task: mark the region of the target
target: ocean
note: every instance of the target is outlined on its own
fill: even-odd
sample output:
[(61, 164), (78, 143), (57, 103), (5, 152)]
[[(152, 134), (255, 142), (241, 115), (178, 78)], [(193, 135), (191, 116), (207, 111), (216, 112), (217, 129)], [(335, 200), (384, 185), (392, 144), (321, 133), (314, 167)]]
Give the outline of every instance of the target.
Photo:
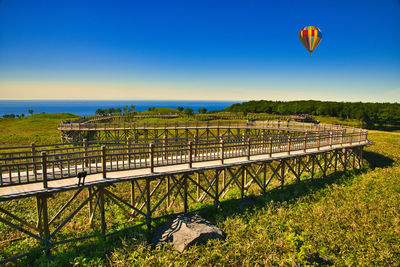
[(29, 115), (28, 110), (30, 109), (34, 110), (34, 114), (45, 112), (46, 113), (71, 113), (83, 116), (87, 116), (94, 115), (96, 110), (99, 108), (105, 109), (110, 108), (117, 108), (132, 104), (136, 106), (135, 111), (142, 111), (146, 110), (150, 107), (163, 107), (176, 109), (179, 105), (185, 108), (192, 108), (196, 113), (198, 108), (206, 108), (207, 111), (214, 110), (221, 110), (237, 102), (233, 101), (183, 101), (145, 100), (112, 100), (108, 101), (102, 100), (0, 100), (0, 116), (7, 114), (25, 114), (25, 116)]

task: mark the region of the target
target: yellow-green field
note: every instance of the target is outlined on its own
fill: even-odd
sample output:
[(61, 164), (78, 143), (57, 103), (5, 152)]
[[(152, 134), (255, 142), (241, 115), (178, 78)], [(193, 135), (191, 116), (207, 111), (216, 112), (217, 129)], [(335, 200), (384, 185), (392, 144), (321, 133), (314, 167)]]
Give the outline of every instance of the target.
[[(19, 262), (18, 265), (63, 266), (143, 266), (161, 265), (184, 266), (201, 265), (205, 266), (222, 265), (226, 266), (251, 265), (365, 265), (384, 266), (399, 265), (400, 256), (400, 134), (374, 131), (368, 134), (372, 144), (364, 150), (365, 168), (360, 172), (339, 172), (326, 178), (289, 185), (283, 190), (272, 191), (263, 196), (254, 196), (256, 205), (243, 211), (238, 209), (236, 200), (223, 201), (218, 209), (210, 208), (205, 210), (200, 214), (219, 226), (228, 235), (224, 241), (212, 241), (205, 245), (194, 246), (181, 254), (169, 247), (153, 250), (147, 245), (145, 232), (141, 229), (127, 232), (121, 235), (110, 238), (106, 241), (94, 240), (68, 244), (53, 249), (53, 256), (49, 259), (40, 254), (35, 253)], [(46, 120), (20, 124), (17, 119), (12, 121), (4, 120), (0, 121), (0, 125), (9, 124), (15, 135), (7, 144), (7, 134), (3, 128), (0, 137), (1, 145), (13, 145), (50, 138), (59, 138), (55, 129), (49, 124), (57, 126), (59, 121), (68, 119), (63, 117)], [(14, 242), (6, 241), (25, 236), (11, 231), (0, 223), (0, 259), (34, 248), (38, 245), (31, 238)], [(35, 210), (25, 211), (29, 203), (20, 200), (0, 205), (27, 219), (34, 220)], [(74, 222), (69, 224), (65, 234), (73, 233), (76, 228), (84, 228), (90, 231), (85, 214), (80, 214)], [(63, 201), (51, 203), (52, 213), (69, 198), (70, 193), (65, 193)], [(122, 216), (116, 210), (109, 208), (109, 215), (115, 220)], [(24, 140), (15, 137), (26, 133), (29, 140)], [(40, 127), (41, 123), (47, 127)]]
[(7, 146), (28, 145), (35, 141), (37, 144), (54, 143), (60, 143), (60, 132), (56, 129), (60, 123), (65, 120), (71, 120), (79, 118), (79, 116), (71, 113), (54, 113), (52, 114), (39, 114), (17, 119), (10, 119), (0, 118), (0, 146)]

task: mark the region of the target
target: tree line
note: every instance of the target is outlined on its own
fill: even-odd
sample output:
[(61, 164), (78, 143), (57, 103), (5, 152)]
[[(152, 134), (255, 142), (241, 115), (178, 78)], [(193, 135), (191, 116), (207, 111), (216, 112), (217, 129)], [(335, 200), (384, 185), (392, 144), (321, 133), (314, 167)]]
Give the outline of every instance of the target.
[[(115, 108), (111, 107), (106, 109), (98, 108), (95, 112), (96, 115), (104, 116), (113, 114), (124, 113), (136, 113), (135, 110), (136, 106), (132, 104), (132, 105), (129, 106), (127, 105), (121, 108), (122, 107)], [(177, 106), (177, 111), (186, 115), (191, 115), (195, 114), (193, 109), (189, 107), (185, 108), (181, 106)], [(197, 112), (203, 114), (207, 113), (207, 109), (205, 108), (198, 108)], [(149, 106), (148, 111), (156, 111), (156, 107), (150, 107)]]
[[(4, 113), (3, 118), (10, 118), (12, 119), (17, 118), (21, 118), (25, 117), (25, 114), (23, 113), (19, 115), (20, 114), (15, 114), (11, 113), (13, 114), (5, 114)], [(33, 115), (34, 111), (35, 110), (29, 109), (28, 112), (31, 115)]]
[(324, 116), (338, 117), (344, 119), (356, 119), (361, 121), (369, 127), (376, 125), (380, 126), (387, 125), (400, 125), (400, 103), (373, 103), (351, 102), (315, 101), (317, 100), (290, 101), (286, 102), (282, 101), (273, 101), (261, 100), (259, 101), (251, 101), (240, 103), (236, 103), (225, 109), (225, 111), (232, 112), (257, 113), (264, 113), (284, 115), (306, 114)]

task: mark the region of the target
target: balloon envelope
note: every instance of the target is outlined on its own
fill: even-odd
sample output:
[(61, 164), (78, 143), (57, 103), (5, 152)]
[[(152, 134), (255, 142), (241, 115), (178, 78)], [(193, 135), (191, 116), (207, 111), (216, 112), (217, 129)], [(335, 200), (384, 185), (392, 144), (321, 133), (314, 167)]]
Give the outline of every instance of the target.
[(305, 48), (310, 52), (310, 56), (313, 51), (318, 45), (320, 42), (322, 38), (322, 34), (320, 29), (314, 26), (307, 26), (300, 30), (299, 35), (300, 40)]

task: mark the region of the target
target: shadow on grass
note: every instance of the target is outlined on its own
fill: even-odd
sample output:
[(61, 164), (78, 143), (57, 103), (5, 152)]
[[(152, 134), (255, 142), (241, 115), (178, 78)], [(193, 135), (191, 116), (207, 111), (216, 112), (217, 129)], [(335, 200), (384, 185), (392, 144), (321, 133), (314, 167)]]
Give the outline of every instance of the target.
[[(149, 234), (145, 227), (139, 227), (127, 230), (111, 236), (104, 242), (100, 236), (82, 244), (72, 244), (66, 249), (53, 250), (55, 255), (50, 258), (46, 258), (42, 253), (35, 253), (23, 260), (20, 264), (24, 266), (40, 265), (41, 266), (69, 266), (75, 264), (82, 265), (96, 265), (101, 264), (106, 255), (117, 249), (124, 247), (127, 239), (131, 245), (145, 243), (154, 233), (154, 229), (176, 215), (172, 215), (167, 218), (159, 222), (152, 224), (153, 229)], [(350, 181), (358, 171), (339, 171), (329, 175), (325, 178), (307, 179), (300, 182), (286, 185), (282, 188), (276, 188), (268, 191), (262, 195), (250, 195), (246, 198), (250, 199), (247, 206), (240, 205), (240, 199), (230, 199), (221, 201), (219, 207), (216, 207), (211, 204), (200, 209), (192, 212), (196, 212), (206, 219), (214, 223), (220, 220), (243, 213), (246, 208), (249, 213), (255, 208), (262, 208), (272, 201), (277, 202), (294, 201), (299, 198), (323, 189), (332, 184), (344, 184)], [(312, 255), (314, 263), (327, 264), (331, 263), (316, 255)]]
[(371, 169), (373, 170), (376, 168), (384, 168), (393, 166), (394, 160), (390, 158), (375, 152), (368, 151), (364, 151), (363, 154), (363, 158), (368, 162)]

